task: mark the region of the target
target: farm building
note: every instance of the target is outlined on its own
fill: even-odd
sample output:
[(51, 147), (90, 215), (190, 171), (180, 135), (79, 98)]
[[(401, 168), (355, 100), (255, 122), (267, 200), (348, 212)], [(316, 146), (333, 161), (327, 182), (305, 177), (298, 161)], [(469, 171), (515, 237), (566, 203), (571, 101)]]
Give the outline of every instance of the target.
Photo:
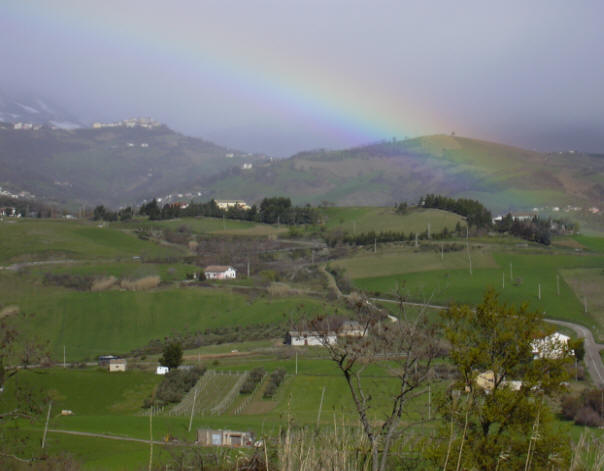
[(251, 446), (254, 444), (254, 438), (251, 432), (241, 432), (228, 430), (198, 429), (197, 434), (197, 444), (204, 446), (228, 446), (232, 447)]
[(567, 353), (574, 355), (573, 351), (568, 349), (568, 343), (571, 338), (558, 332), (556, 332), (548, 336), (534, 340), (531, 344), (533, 354), (535, 359), (543, 358), (548, 359), (557, 359), (562, 357)]
[(292, 330), (287, 333), (285, 343), (294, 346), (319, 346), (324, 344), (325, 342), (332, 345), (337, 343), (337, 337), (336, 333), (331, 331), (326, 334), (322, 334), (316, 331), (296, 331)]
[(165, 366), (158, 366), (156, 369), (156, 374), (159, 375), (164, 375), (168, 373), (169, 372), (169, 368)]
[(110, 360), (109, 361), (109, 372), (125, 372), (127, 368), (127, 360), (125, 359), (112, 359)]
[(212, 265), (205, 268), (204, 272), (206, 279), (215, 279), (219, 280), (234, 279), (236, 278), (236, 270), (230, 266), (226, 266)]

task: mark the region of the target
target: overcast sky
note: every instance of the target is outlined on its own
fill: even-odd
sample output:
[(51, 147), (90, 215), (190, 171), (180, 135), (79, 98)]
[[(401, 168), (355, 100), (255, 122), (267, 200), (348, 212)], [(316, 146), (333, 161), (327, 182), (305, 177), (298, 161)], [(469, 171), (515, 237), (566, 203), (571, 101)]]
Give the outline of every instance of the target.
[(56, 102), (86, 122), (121, 119), (132, 116), (151, 116), (184, 133), (245, 150), (285, 157), (303, 149), (346, 147), (379, 139), (449, 132), (545, 150), (574, 149), (604, 152), (604, 3), (600, 0), (463, 1), (249, 0), (183, 1), (123, 0), (28, 2), (21, 0), (2, 0), (0, 7), (0, 89), (6, 94), (36, 94)]

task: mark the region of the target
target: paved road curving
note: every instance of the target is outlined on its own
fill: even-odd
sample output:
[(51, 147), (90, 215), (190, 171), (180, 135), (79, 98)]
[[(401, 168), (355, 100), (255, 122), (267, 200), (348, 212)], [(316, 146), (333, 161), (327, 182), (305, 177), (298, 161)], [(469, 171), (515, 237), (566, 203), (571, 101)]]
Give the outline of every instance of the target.
[[(585, 353), (584, 362), (590, 374), (592, 380), (597, 387), (604, 388), (604, 365), (599, 351), (604, 350), (604, 344), (599, 344), (595, 342), (592, 332), (587, 328), (581, 325), (569, 322), (546, 318), (543, 320), (549, 323), (566, 327), (575, 331), (579, 337), (584, 339)], [(404, 304), (411, 306), (426, 306), (435, 309), (447, 309), (446, 306), (408, 302)], [(390, 303), (398, 303), (398, 301), (382, 298), (370, 298), (371, 301), (385, 302)]]

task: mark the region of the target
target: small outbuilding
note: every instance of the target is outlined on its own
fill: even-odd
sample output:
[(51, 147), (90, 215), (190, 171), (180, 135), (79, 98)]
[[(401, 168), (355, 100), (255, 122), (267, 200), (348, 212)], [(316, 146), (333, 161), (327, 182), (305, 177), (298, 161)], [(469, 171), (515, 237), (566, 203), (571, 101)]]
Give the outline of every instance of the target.
[(216, 446), (239, 447), (246, 447), (253, 446), (254, 442), (254, 438), (252, 432), (244, 432), (218, 429), (220, 430), (210, 429), (198, 429), (197, 434), (197, 444), (203, 446)]
[(119, 358), (117, 359), (111, 359), (109, 362), (109, 372), (125, 372), (127, 369), (127, 361), (128, 360)]
[(158, 366), (156, 369), (156, 375), (164, 375), (168, 373), (169, 371), (169, 367), (165, 366)]

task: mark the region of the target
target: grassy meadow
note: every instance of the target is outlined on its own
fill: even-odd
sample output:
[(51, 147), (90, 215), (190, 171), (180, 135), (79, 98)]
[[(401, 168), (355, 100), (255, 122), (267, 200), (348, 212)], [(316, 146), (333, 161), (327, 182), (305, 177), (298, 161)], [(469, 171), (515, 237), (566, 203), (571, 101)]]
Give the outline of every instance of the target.
[(428, 223), (433, 233), (439, 232), (446, 228), (453, 230), (458, 222), (465, 226), (464, 218), (449, 212), (436, 209), (410, 209), (408, 213), (403, 215), (397, 214), (394, 208), (382, 207), (328, 207), (319, 209), (325, 226), (329, 230), (337, 229), (354, 234), (366, 233), (372, 231), (378, 232), (385, 231), (403, 232), (407, 234), (411, 232), (420, 233), (427, 230)]
[(71, 221), (23, 219), (0, 223), (0, 263), (6, 264), (35, 261), (63, 259), (103, 259), (130, 258), (134, 256), (151, 258), (172, 256), (181, 253), (177, 249), (163, 246), (139, 239), (133, 234), (89, 221)]
[[(186, 225), (192, 233), (206, 237), (241, 236), (241, 244), (251, 237), (280, 237), (287, 228), (237, 221), (206, 218), (188, 218), (168, 221), (134, 221), (102, 227), (87, 221), (21, 220), (13, 224), (0, 223), (0, 265), (34, 261), (56, 261), (52, 264), (28, 264), (16, 270), (0, 270), (0, 317), (7, 317), (30, 339), (47, 341), (54, 360), (61, 364), (65, 346), (68, 362), (92, 359), (103, 354), (126, 354), (151, 342), (184, 333), (237, 329), (240, 340), (203, 346), (185, 351), (185, 363), (203, 365), (217, 374), (213, 383), (199, 395), (203, 404), (194, 416), (192, 430), (188, 432), (189, 414), (170, 416), (164, 411), (153, 417), (153, 438), (160, 441), (171, 437), (192, 442), (198, 427), (254, 431), (257, 436), (276, 436), (288, 423), (305, 426), (333, 427), (335, 422), (356, 427), (358, 420), (346, 381), (321, 347), (293, 348), (282, 345), (282, 336), (251, 337), (246, 329), (277, 324), (284, 334), (292, 320), (348, 310), (342, 302), (329, 298), (324, 282), (315, 282), (312, 295), (277, 294), (260, 276), (231, 283), (182, 284), (187, 274), (198, 269), (184, 245), (166, 244), (157, 234)], [(385, 297), (402, 284), (414, 300), (428, 300), (436, 304), (479, 302), (488, 286), (498, 289), (503, 300), (515, 303), (528, 302), (530, 308), (544, 311), (547, 316), (583, 323), (604, 340), (604, 299), (601, 294), (604, 276), (604, 239), (588, 236), (556, 239), (556, 245), (546, 248), (508, 237), (485, 236), (471, 241), (472, 274), (466, 250), (441, 253), (439, 242), (424, 242), (421, 248), (406, 244), (379, 244), (376, 253), (367, 248), (346, 248), (328, 262), (343, 269), (356, 288)], [(25, 369), (7, 381), (4, 394), (0, 394), (0, 411), (14, 408), (16, 386), (24, 386), (40, 399), (52, 399), (50, 428), (128, 437), (145, 440), (149, 438), (149, 418), (141, 407), (162, 379), (153, 373), (159, 354), (128, 358), (128, 372), (111, 374), (101, 367)], [(459, 216), (436, 210), (412, 210), (406, 215), (397, 215), (392, 208), (321, 208), (326, 230), (423, 232), (429, 222), (434, 233), (463, 221)], [(49, 453), (67, 452), (84, 462), (84, 469), (119, 470), (145, 468), (149, 455), (148, 444), (50, 432), (47, 440)], [(248, 404), (240, 393), (222, 415), (209, 415), (208, 411), (232, 390), (240, 373), (262, 366), (267, 373), (283, 367), (288, 375), (271, 399), (262, 398), (266, 377)], [(395, 384), (390, 374), (392, 364), (384, 363), (369, 366), (363, 374), (375, 404), (369, 409), (369, 420), (377, 422), (384, 419)], [(124, 281), (159, 276), (160, 285), (131, 291), (120, 285), (101, 291), (62, 286), (51, 281), (62, 276), (103, 278), (112, 276)], [(43, 424), (41, 419), (34, 422), (19, 421), (12, 435), (27, 437), (28, 454), (39, 450)], [(280, 258), (280, 282), (294, 288), (308, 286), (292, 277), (305, 261)], [(410, 401), (405, 421), (415, 422), (428, 416), (428, 393), (424, 391)], [(172, 447), (154, 446), (154, 462), (161, 465), (170, 459)], [(436, 379), (431, 386), (433, 406), (450, 382)], [(141, 240), (134, 232), (142, 224), (154, 234), (150, 240)], [(430, 432), (432, 424), (417, 427), (419, 434)], [(60, 416), (61, 409), (73, 410), (73, 416)], [(584, 312), (583, 295), (588, 299), (588, 311)], [(432, 309), (429, 317), (435, 319), (438, 313)], [(560, 427), (578, 431), (564, 423)], [(397, 306), (383, 304), (392, 311)]]

